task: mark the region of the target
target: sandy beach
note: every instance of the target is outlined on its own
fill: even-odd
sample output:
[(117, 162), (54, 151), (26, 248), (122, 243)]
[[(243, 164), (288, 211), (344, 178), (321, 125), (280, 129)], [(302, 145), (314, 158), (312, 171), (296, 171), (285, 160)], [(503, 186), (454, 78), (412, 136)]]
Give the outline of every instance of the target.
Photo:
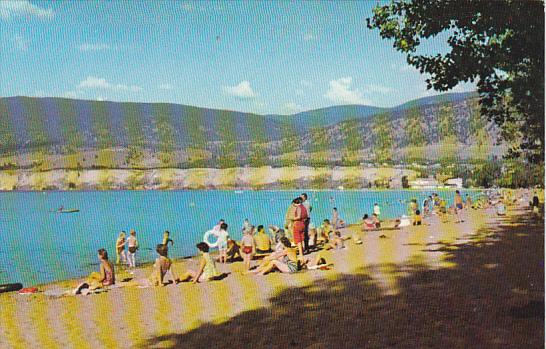
[[(326, 259), (335, 265), (328, 271), (304, 271), (289, 275), (274, 273), (264, 276), (242, 275), (242, 262), (219, 266), (221, 272), (231, 273), (224, 280), (206, 283), (170, 285), (162, 288), (116, 288), (100, 294), (54, 298), (43, 294), (23, 295), (8, 293), (0, 295), (0, 347), (5, 348), (190, 348), (259, 347), (263, 348), (446, 347), (542, 347), (544, 343), (544, 225), (522, 207), (511, 207), (506, 217), (498, 217), (490, 210), (466, 212), (464, 223), (441, 223), (435, 216), (428, 220), (428, 225), (393, 231), (371, 232), (362, 237), (363, 245), (354, 245), (349, 239), (346, 249), (324, 252)], [(177, 274), (196, 266), (196, 259), (177, 261), (174, 267)], [(41, 287), (41, 291), (73, 286), (76, 280)], [(149, 266), (135, 271), (137, 277), (148, 275)]]

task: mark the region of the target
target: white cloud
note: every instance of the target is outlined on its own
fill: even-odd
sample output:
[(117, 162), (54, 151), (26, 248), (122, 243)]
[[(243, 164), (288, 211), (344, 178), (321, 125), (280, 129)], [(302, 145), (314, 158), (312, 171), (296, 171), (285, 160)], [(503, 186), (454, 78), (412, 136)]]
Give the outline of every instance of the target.
[(106, 50), (110, 49), (110, 46), (108, 44), (100, 43), (86, 43), (79, 45), (78, 48), (81, 51), (95, 51)]
[(288, 102), (283, 106), (283, 110), (287, 113), (290, 114), (294, 114), (299, 112), (303, 110), (302, 106), (299, 105), (293, 102)]
[(308, 41), (315, 40), (316, 38), (316, 36), (314, 34), (310, 33), (305, 33), (303, 36), (304, 41)]
[(133, 85), (119, 84), (113, 84), (109, 82), (103, 78), (99, 78), (91, 76), (88, 76), (85, 80), (81, 81), (77, 87), (81, 89), (97, 89), (117, 91), (139, 92), (142, 91), (141, 87)]
[(0, 2), (0, 18), (7, 19), (13, 16), (32, 16), (40, 18), (52, 18), (55, 12), (51, 9), (45, 9), (40, 7), (33, 4), (27, 0), (4, 0)]
[(363, 98), (362, 92), (357, 89), (352, 89), (352, 77), (345, 77), (337, 80), (331, 80), (329, 83), (329, 88), (324, 96), (331, 101), (340, 104), (371, 104), (371, 102)]
[(309, 87), (312, 86), (311, 82), (310, 82), (306, 80), (302, 80), (301, 79), (300, 84), (305, 87)]
[(99, 101), (105, 101), (106, 99), (106, 98), (100, 95), (96, 97), (96, 100)]
[(363, 89), (363, 93), (369, 93), (388, 94), (393, 92), (395, 91), (391, 88), (386, 86), (374, 84), (366, 84)]
[(174, 88), (171, 84), (165, 83), (158, 85), (158, 89), (163, 90), (173, 90)]
[(228, 94), (236, 97), (242, 99), (250, 99), (256, 97), (255, 93), (251, 87), (249, 82), (245, 80), (234, 86), (223, 86), (223, 91)]
[(18, 49), (24, 51), (28, 50), (30, 41), (21, 35), (17, 34), (14, 38), (15, 44)]

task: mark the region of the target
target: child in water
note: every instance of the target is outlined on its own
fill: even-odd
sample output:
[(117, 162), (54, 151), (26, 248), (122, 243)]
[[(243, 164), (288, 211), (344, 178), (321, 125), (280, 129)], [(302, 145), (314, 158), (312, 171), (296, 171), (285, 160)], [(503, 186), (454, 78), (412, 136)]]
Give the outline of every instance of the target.
[(213, 259), (209, 253), (209, 248), (208, 244), (204, 242), (199, 242), (196, 246), (202, 255), (199, 265), (199, 267), (197, 271), (190, 270), (181, 277), (180, 281), (184, 282), (191, 281), (194, 283), (213, 280), (219, 277), (220, 275), (216, 269), (216, 265)]
[(163, 235), (163, 237), (162, 244), (168, 247), (168, 243), (170, 242), (172, 247), (174, 245), (174, 241), (170, 238), (170, 233), (169, 231), (165, 231)]
[(126, 235), (125, 231), (121, 231), (116, 241), (116, 264), (120, 264), (120, 259), (124, 264), (127, 262), (126, 259), (125, 247), (126, 241)]
[(253, 235), (254, 231), (254, 227), (250, 226), (247, 230), (244, 231), (244, 235), (241, 241), (241, 252), (244, 262), (245, 267), (247, 271), (250, 270), (252, 257), (255, 253), (256, 249), (255, 241)]

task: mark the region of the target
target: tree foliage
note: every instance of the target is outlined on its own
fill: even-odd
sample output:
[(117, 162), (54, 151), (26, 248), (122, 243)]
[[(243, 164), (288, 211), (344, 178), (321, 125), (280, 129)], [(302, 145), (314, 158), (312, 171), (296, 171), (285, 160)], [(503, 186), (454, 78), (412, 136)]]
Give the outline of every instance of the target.
[[(544, 6), (542, 1), (497, 0), (493, 1), (457, 0), (396, 0), (387, 5), (375, 7), (373, 17), (367, 19), (369, 29), (379, 29), (382, 38), (394, 40), (394, 49), (407, 54), (407, 63), (430, 75), (427, 81), (428, 87), (440, 91), (447, 91), (461, 82), (476, 82), (480, 98), (481, 112), (503, 129), (515, 127), (518, 132), (502, 132), (511, 147), (509, 154), (513, 157), (523, 157), (534, 162), (543, 160), (544, 154)], [(446, 36), (450, 51), (446, 53), (428, 54), (417, 51), (422, 41), (433, 38)]]

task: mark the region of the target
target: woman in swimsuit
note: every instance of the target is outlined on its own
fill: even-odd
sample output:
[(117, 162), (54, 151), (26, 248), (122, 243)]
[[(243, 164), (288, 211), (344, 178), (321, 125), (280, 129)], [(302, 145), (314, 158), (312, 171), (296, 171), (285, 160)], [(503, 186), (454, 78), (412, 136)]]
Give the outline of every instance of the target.
[(108, 252), (104, 249), (98, 249), (98, 258), (100, 262), (100, 267), (99, 272), (95, 272), (91, 273), (88, 279), (89, 288), (92, 290), (115, 284), (115, 276), (114, 267), (112, 263), (108, 259)]
[(362, 227), (361, 230), (364, 231), (368, 231), (375, 230), (376, 228), (376, 222), (373, 220), (369, 218), (368, 214), (365, 214), (362, 219), (363, 219)]
[(205, 281), (210, 281), (215, 279), (219, 277), (220, 275), (216, 269), (216, 265), (213, 259), (209, 253), (209, 248), (208, 244), (204, 242), (199, 242), (196, 246), (201, 253), (202, 253), (202, 257), (200, 261), (199, 268), (197, 271), (190, 270), (183, 275), (180, 280), (181, 282), (191, 281), (194, 283)]
[(264, 275), (276, 269), (283, 273), (293, 273), (298, 271), (298, 261), (296, 251), (291, 245), (290, 241), (285, 237), (281, 238), (281, 242), (284, 246), (283, 252), (279, 254), (278, 259), (271, 260), (269, 263), (264, 264), (252, 272), (258, 274)]
[(168, 250), (167, 246), (159, 243), (156, 247), (156, 251), (159, 255), (154, 264), (153, 272), (149, 280), (152, 286), (165, 286), (165, 278), (166, 274), (170, 271), (171, 277), (174, 283), (177, 283), (178, 281), (172, 269), (172, 261), (168, 257)]
[(241, 241), (241, 252), (244, 262), (245, 267), (247, 271), (250, 270), (252, 257), (255, 253), (256, 249), (255, 242), (253, 235), (255, 229), (253, 225), (244, 230), (244, 235)]

